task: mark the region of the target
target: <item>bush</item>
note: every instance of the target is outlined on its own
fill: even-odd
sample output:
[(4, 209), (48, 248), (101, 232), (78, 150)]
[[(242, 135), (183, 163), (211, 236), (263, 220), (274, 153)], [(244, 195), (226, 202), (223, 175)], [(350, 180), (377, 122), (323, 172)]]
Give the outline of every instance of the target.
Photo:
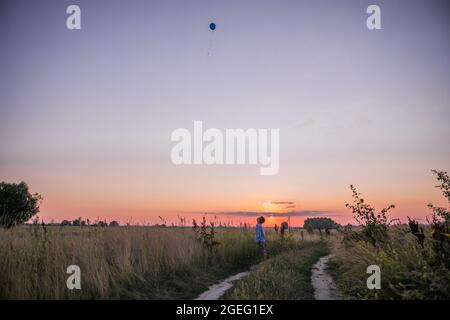
[(119, 227), (119, 223), (116, 221), (114, 220), (110, 222), (109, 225), (111, 227)]
[(60, 226), (70, 226), (73, 224), (71, 222), (67, 220), (63, 220), (60, 224)]
[(374, 245), (382, 243), (386, 241), (388, 237), (388, 232), (387, 232), (389, 223), (387, 217), (387, 212), (391, 209), (396, 207), (394, 205), (390, 205), (382, 210), (378, 213), (376, 213), (374, 208), (370, 204), (365, 203), (364, 199), (360, 197), (362, 193), (358, 193), (353, 185), (349, 185), (353, 193), (352, 197), (354, 198), (353, 204), (346, 204), (346, 207), (351, 208), (354, 215), (354, 219), (362, 226), (362, 232), (359, 234), (352, 234), (351, 238), (360, 238), (365, 241), (367, 241)]
[(336, 229), (340, 228), (340, 225), (333, 220), (329, 218), (308, 218), (304, 221), (304, 225), (303, 228), (310, 230), (319, 229), (319, 230), (323, 229), (327, 230), (328, 229)]
[(95, 226), (102, 227), (106, 227), (108, 226), (107, 222), (103, 221), (98, 221), (95, 225)]
[(194, 231), (196, 235), (198, 240), (203, 244), (204, 248), (206, 248), (210, 254), (216, 252), (217, 246), (221, 243), (215, 240), (215, 232), (214, 223), (210, 221), (209, 225), (207, 224), (206, 217), (203, 217), (203, 218), (199, 227), (197, 223), (194, 218), (193, 221), (193, 231)]
[(0, 184), (0, 226), (11, 228), (27, 221), (32, 217), (39, 212), (39, 205), (42, 200), (42, 196), (37, 193), (32, 194), (29, 192), (28, 185), (24, 182), (20, 182), (19, 184), (2, 182)]
[[(434, 263), (441, 264), (445, 264), (446, 268), (450, 268), (450, 226), (450, 208), (437, 207), (430, 203), (428, 206), (433, 212), (433, 216), (431, 225), (432, 227), (432, 233), (434, 257)], [(447, 172), (432, 170), (433, 173), (437, 175), (437, 179), (440, 184), (441, 185), (435, 186), (440, 189), (450, 205), (450, 179)]]
[[(449, 220), (449, 209), (428, 205), (433, 211), (433, 219), (429, 225), (421, 225), (416, 221), (408, 217), (408, 225), (389, 225), (386, 213), (392, 206), (382, 210), (381, 214), (375, 214), (373, 208), (362, 200), (352, 185), (355, 204), (347, 207), (352, 207), (356, 219), (362, 223), (362, 231), (353, 231), (349, 226), (343, 230), (345, 241), (336, 248), (336, 257), (332, 260), (331, 270), (340, 289), (348, 296), (367, 299), (450, 299), (450, 253)], [(380, 266), (382, 273), (380, 290), (368, 290), (366, 284), (366, 267), (373, 264)], [(432, 170), (437, 176), (440, 183), (439, 187), (450, 204), (450, 179), (446, 173)]]

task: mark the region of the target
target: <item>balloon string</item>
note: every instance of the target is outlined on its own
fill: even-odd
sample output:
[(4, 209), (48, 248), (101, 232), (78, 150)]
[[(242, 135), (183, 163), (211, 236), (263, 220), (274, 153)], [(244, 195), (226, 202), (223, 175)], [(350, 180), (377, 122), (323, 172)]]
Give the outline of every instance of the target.
[(207, 55), (210, 56), (212, 50), (213, 42), (214, 31), (213, 31), (210, 37), (210, 39), (208, 49)]

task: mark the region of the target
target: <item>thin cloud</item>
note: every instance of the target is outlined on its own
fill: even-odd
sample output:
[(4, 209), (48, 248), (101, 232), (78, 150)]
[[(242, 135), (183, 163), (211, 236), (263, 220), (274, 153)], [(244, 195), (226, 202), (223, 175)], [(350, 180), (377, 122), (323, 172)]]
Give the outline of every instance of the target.
[(295, 202), (289, 201), (273, 201), (270, 203), (278, 205), (290, 205), (295, 204)]
[(263, 201), (263, 206), (266, 206), (266, 208), (273, 211), (274, 210), (278, 212), (282, 212), (290, 210), (292, 211), (297, 207), (296, 206), (295, 202), (291, 201), (274, 201), (268, 200), (264, 202)]
[(283, 213), (277, 212), (266, 212), (244, 211), (239, 211), (217, 212), (207, 212), (207, 214), (212, 215), (220, 215), (232, 216), (251, 217), (264, 216), (285, 217), (289, 217), (287, 216), (293, 217), (316, 216), (330, 215), (330, 212), (326, 211), (318, 210), (303, 210), (301, 211), (297, 211), (281, 212)]

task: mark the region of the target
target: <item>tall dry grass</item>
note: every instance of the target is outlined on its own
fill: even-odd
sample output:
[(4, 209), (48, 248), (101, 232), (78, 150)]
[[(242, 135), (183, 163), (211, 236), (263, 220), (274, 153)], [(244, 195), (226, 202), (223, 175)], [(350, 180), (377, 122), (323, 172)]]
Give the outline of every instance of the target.
[(313, 264), (322, 256), (328, 254), (328, 247), (326, 241), (319, 241), (309, 240), (301, 241), (291, 238), (286, 241), (281, 242), (285, 246), (284, 250), (280, 250), (278, 254), (261, 263), (255, 271), (251, 273), (240, 281), (224, 295), (224, 299), (243, 300), (265, 300), (269, 299), (280, 300), (296, 300), (313, 299), (313, 288), (311, 284), (311, 269)]
[[(341, 292), (349, 298), (366, 299), (415, 299), (419, 300), (430, 299), (450, 299), (450, 271), (444, 264), (430, 264), (433, 253), (432, 229), (428, 226), (423, 227), (426, 238), (422, 247), (406, 225), (395, 225), (388, 228), (388, 237), (382, 246), (375, 246), (368, 242), (361, 240), (346, 241), (343, 237), (337, 237), (331, 243), (334, 256), (331, 261), (330, 270)], [(378, 265), (381, 270), (381, 290), (369, 290), (366, 283), (368, 276), (366, 268), (371, 265)]]
[[(361, 193), (357, 192), (355, 187), (351, 184), (353, 203), (345, 205), (351, 209), (355, 219), (361, 224), (357, 230), (349, 226), (342, 229), (342, 240), (335, 243), (334, 249), (335, 257), (332, 261), (330, 269), (337, 280), (338, 287), (348, 296), (367, 299), (450, 299), (450, 207), (439, 207), (429, 204), (428, 208), (432, 210), (432, 218), (428, 225), (421, 225), (416, 221), (408, 217), (408, 225), (394, 224), (388, 219), (387, 212), (396, 206), (391, 205), (378, 212), (361, 197)], [(439, 184), (437, 186), (450, 205), (450, 178), (446, 172), (431, 170), (436, 176)], [(367, 268), (370, 264), (380, 267), (381, 288), (370, 290), (367, 285)]]
[[(221, 230), (215, 235), (220, 243), (213, 257), (204, 249), (191, 230), (187, 228), (112, 227), (106, 228), (84, 227), (58, 227), (24, 226), (8, 230), (0, 229), (0, 299), (61, 299), (152, 298), (189, 298), (207, 286), (213, 277), (229, 268), (237, 268), (253, 261), (257, 255), (252, 233), (242, 230)], [(72, 264), (80, 266), (82, 290), (68, 290), (66, 286), (67, 275), (66, 268)]]

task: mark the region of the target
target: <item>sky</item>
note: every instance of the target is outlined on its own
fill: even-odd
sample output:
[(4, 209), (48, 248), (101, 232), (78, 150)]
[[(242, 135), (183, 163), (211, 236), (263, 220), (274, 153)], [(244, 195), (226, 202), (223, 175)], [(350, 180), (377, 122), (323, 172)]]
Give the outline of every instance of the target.
[[(271, 217), (268, 224), (279, 223), (291, 215), (293, 225), (301, 225), (306, 217), (330, 217), (341, 223), (355, 223), (345, 204), (351, 201), (351, 183), (378, 209), (395, 203), (389, 217), (405, 219), (408, 215), (424, 222), (429, 215), (428, 202), (445, 205), (430, 169), (450, 170), (450, 89), (450, 5), (449, 1), (427, 0), (367, 1), (362, 0), (316, 1), (259, 0), (102, 1), (41, 1), (5, 0), (0, 5), (0, 182), (27, 182), (32, 192), (39, 192), (44, 198), (39, 216), (47, 221), (80, 217), (139, 223), (160, 223), (159, 215), (170, 222), (177, 222), (179, 216), (190, 219), (205, 214), (233, 223), (252, 221), (262, 213)], [(170, 156), (174, 143), (169, 139), (176, 128), (192, 129), (195, 120), (202, 120), (205, 128), (275, 128), (280, 130), (280, 167), (277, 175), (262, 176), (254, 165), (173, 165)], [(66, 9), (71, 3), (81, 7), (81, 30), (68, 30)], [(381, 7), (381, 30), (368, 30), (366, 9), (372, 3)], [(208, 27), (212, 21), (218, 26), (213, 32)]]

